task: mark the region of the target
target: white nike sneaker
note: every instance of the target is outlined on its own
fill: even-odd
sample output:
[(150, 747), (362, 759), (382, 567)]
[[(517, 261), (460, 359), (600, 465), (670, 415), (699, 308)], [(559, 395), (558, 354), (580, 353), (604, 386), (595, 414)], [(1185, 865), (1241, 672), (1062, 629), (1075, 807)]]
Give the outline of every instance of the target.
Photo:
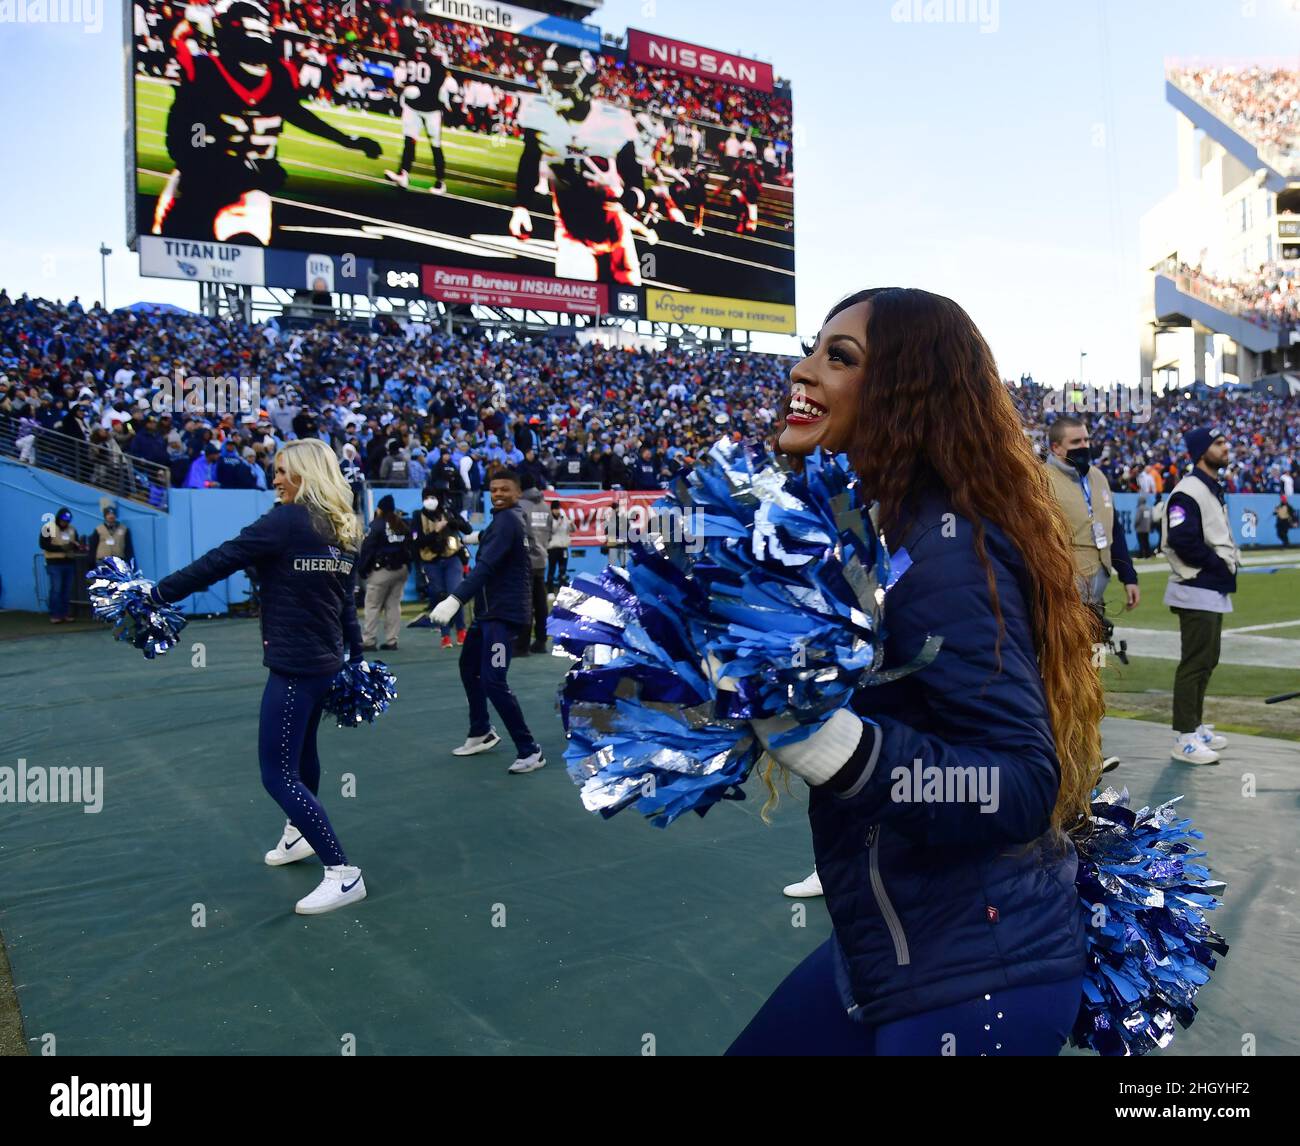
[(1214, 725), (1202, 724), (1196, 729), (1196, 735), (1200, 742), (1212, 751), (1218, 752), (1227, 747), (1228, 742), (1227, 738), (1214, 732)]
[(453, 754), (459, 756), (466, 756), (480, 753), (496, 747), (500, 742), (500, 737), (491, 727), (485, 736), (470, 736), (463, 745), (452, 750)]
[(508, 773), (517, 774), (527, 773), (545, 767), (546, 761), (540, 750), (529, 756), (516, 759), (508, 769)]
[(363, 899), (368, 895), (359, 868), (346, 865), (325, 867), (323, 881), (312, 893), (297, 902), (295, 910), (298, 914), (311, 915), (327, 913)]
[(783, 895), (794, 898), (808, 898), (822, 896), (824, 893), (818, 873), (815, 869), (812, 874), (805, 879), (787, 886), (783, 890)]
[(302, 860), (314, 855), (314, 849), (302, 834), (290, 821), (286, 821), (283, 836), (275, 848), (265, 854), (264, 861), (268, 866), (278, 866)]
[(1214, 765), (1219, 763), (1219, 755), (1201, 741), (1196, 733), (1178, 734), (1170, 758), (1179, 762), (1202, 765)]
[(396, 171), (386, 170), (384, 173), (389, 180), (403, 188), (407, 188), (409, 184), (409, 177), (407, 171)]

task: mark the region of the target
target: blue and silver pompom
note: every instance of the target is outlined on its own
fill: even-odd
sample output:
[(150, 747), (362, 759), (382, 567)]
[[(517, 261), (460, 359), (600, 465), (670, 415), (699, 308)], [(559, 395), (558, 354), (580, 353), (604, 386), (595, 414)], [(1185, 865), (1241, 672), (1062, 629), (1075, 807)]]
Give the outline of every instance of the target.
[(155, 583), (143, 577), (133, 561), (110, 556), (86, 574), (94, 617), (113, 625), (115, 639), (128, 641), (149, 659), (165, 654), (177, 644), (179, 634), (186, 624), (186, 619), (174, 605), (160, 603), (153, 598)]
[(376, 717), (383, 713), (397, 697), (395, 674), (382, 661), (348, 663), (336, 674), (323, 705), (323, 710), (336, 716), (339, 728), (358, 726), (361, 722), (373, 723)]
[(1082, 1005), (1071, 1036), (1071, 1044), (1111, 1056), (1137, 1056), (1168, 1045), (1174, 1037), (1174, 1022), (1187, 1029), (1196, 1015), (1195, 997), (1217, 964), (1213, 953), (1226, 954), (1229, 946), (1208, 924), (1205, 913), (1216, 908), (1226, 885), (1210, 879), (1208, 868), (1197, 862), (1206, 855), (1192, 842), (1204, 838), (1186, 819), (1177, 819), (1172, 807), (1182, 796), (1153, 808), (1130, 809), (1128, 792), (1108, 788), (1094, 797), (1088, 827), (1074, 838), (1080, 859), (1076, 881), (1085, 918), (1088, 951)]
[(911, 665), (884, 671), (881, 613), (886, 593), (910, 564), (904, 550), (891, 559), (875, 528), (845, 456), (814, 453), (799, 474), (782, 467), (764, 446), (721, 440), (654, 505), (647, 540), (630, 545), (628, 568), (609, 566), (598, 576), (581, 576), (558, 596), (547, 627), (558, 648), (576, 659), (561, 689), (559, 707), (570, 742), (565, 758), (587, 809), (609, 816), (631, 805), (661, 828), (689, 809), (701, 814), (720, 799), (743, 799), (742, 785), (762, 753), (748, 721), (778, 715), (792, 716), (810, 734), (863, 687), (895, 679), (933, 660), (940, 642), (932, 637)]

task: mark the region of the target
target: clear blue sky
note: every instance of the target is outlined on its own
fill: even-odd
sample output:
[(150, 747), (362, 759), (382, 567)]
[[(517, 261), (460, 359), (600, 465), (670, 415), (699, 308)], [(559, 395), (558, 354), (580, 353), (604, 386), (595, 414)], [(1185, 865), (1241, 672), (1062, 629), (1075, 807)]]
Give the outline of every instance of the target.
[[(609, 0), (596, 19), (608, 31), (634, 26), (768, 60), (793, 82), (799, 149), (796, 188), (799, 329), (811, 334), (834, 299), (867, 285), (914, 285), (949, 295), (966, 307), (990, 341), (1005, 377), (1029, 373), (1055, 384), (1077, 376), (1080, 349), (1088, 350), (1086, 380), (1137, 383), (1137, 228), (1140, 215), (1175, 186), (1174, 114), (1162, 95), (1164, 58), (1246, 59), (1294, 51), (1300, 20), (1288, 0), (987, 0), (997, 24), (899, 22), (897, 0)], [(0, 284), (14, 292), (88, 300), (100, 297), (100, 240), (115, 249), (108, 266), (110, 305), (146, 299), (196, 306), (196, 286), (137, 276), (137, 257), (124, 251), (124, 99), (121, 0), (102, 0), (102, 31), (89, 33), (79, 26), (0, 23), (0, 57), (7, 73), (0, 208)], [(948, 9), (971, 10), (970, 0), (946, 0)]]

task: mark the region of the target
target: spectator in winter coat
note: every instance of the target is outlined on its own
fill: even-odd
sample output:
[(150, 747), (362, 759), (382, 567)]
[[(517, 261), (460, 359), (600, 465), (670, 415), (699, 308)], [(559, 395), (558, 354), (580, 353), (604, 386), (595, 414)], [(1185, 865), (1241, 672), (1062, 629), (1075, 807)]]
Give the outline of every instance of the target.
[(563, 585), (567, 584), (567, 569), (571, 532), (570, 518), (563, 511), (561, 501), (553, 500), (550, 507), (550, 526), (547, 544), (548, 565), (546, 575), (546, 588), (555, 593)]

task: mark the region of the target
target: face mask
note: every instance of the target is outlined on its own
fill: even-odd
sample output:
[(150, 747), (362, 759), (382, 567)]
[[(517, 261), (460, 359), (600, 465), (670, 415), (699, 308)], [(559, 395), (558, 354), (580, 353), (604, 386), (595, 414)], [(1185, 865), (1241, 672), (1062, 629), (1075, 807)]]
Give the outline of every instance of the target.
[(1086, 475), (1091, 465), (1091, 451), (1089, 447), (1083, 446), (1067, 451), (1066, 460), (1079, 472), (1081, 476)]

